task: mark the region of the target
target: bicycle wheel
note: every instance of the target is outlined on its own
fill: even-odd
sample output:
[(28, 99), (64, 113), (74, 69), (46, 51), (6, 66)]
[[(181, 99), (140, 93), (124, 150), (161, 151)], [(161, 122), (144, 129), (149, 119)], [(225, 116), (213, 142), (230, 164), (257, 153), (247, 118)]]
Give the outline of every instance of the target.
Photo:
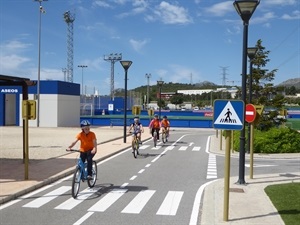
[(76, 198), (80, 189), (81, 175), (82, 173), (80, 168), (78, 167), (76, 167), (75, 174), (74, 172), (72, 183), (72, 197), (75, 198)]
[(154, 147), (158, 146), (157, 145), (157, 133), (155, 130), (153, 134)]
[(138, 143), (137, 139), (135, 139), (133, 145), (133, 154), (134, 158), (137, 158), (138, 150)]
[(92, 166), (92, 179), (88, 179), (87, 181), (88, 185), (90, 188), (94, 187), (95, 184), (97, 179), (97, 166), (96, 161), (93, 161)]
[(163, 143), (166, 143), (166, 132), (164, 130), (162, 133), (162, 139)]

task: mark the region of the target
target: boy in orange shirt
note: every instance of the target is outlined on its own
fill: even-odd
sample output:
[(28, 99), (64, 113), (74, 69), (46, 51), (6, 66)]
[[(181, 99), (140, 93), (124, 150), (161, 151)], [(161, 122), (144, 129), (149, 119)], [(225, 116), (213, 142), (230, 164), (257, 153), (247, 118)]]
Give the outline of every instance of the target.
[(170, 127), (170, 123), (168, 119), (167, 120), (167, 116), (163, 116), (163, 120), (161, 122), (162, 131), (164, 132), (165, 130), (166, 134), (166, 141), (168, 141)]
[(97, 141), (96, 136), (94, 132), (90, 131), (90, 122), (86, 120), (81, 121), (81, 126), (82, 132), (78, 133), (74, 142), (73, 141), (69, 147), (70, 150), (79, 140), (80, 142), (80, 157), (83, 163), (87, 160), (87, 170), (88, 174), (87, 178), (92, 180), (92, 160), (97, 151)]
[(153, 138), (154, 133), (155, 129), (157, 133), (157, 141), (159, 141), (159, 136), (160, 126), (160, 122), (157, 114), (155, 114), (154, 117), (154, 119), (152, 119), (149, 125), (150, 132), (151, 132)]

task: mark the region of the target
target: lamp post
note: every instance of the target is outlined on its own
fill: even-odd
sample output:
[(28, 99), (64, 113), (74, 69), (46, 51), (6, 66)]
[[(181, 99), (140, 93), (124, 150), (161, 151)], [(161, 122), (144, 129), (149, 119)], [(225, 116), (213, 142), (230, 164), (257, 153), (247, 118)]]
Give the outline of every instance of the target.
[(45, 11), (42, 6), (42, 2), (48, 0), (35, 0), (33, 1), (39, 2), (39, 17), (38, 34), (38, 73), (37, 90), (37, 123), (37, 127), (39, 127), (40, 121), (40, 73), (41, 55), (41, 14), (44, 13), (45, 13)]
[(78, 67), (82, 68), (82, 74), (81, 87), (81, 95), (83, 95), (83, 69), (89, 67), (86, 65), (78, 65)]
[(149, 102), (149, 91), (150, 93), (149, 89), (151, 74), (149, 73), (148, 75), (147, 72), (145, 76), (147, 79), (147, 101), (146, 99), (147, 107), (146, 107), (148, 110)]
[[(257, 47), (251, 47), (247, 48), (247, 54), (250, 61), (249, 76), (249, 87), (248, 85), (249, 91), (249, 102), (251, 105), (252, 101), (252, 74), (253, 60), (255, 56), (258, 49)], [(252, 124), (248, 123), (248, 135), (247, 152), (250, 153), (250, 141), (251, 135), (250, 128), (251, 130), (251, 125)]]
[(124, 92), (125, 90), (124, 97), (124, 122), (123, 133), (124, 131), (123, 136), (123, 142), (126, 143), (126, 129), (127, 113), (127, 72), (132, 63), (132, 61), (120, 61), (121, 64), (125, 71), (125, 88)]
[(161, 118), (161, 108), (162, 104), (161, 99), (161, 90), (162, 86), (164, 83), (164, 81), (160, 80), (156, 82), (158, 83), (157, 84), (159, 88), (159, 104), (160, 102), (159, 109), (159, 121)]
[[(247, 62), (247, 51), (248, 33), (248, 29), (249, 21), (260, 1), (261, 0), (236, 0), (233, 4), (237, 12), (240, 16), (243, 21), (243, 35), (242, 68), (242, 100), (245, 104), (246, 100), (246, 84)], [(237, 182), (239, 184), (244, 184), (246, 183), (244, 178), (245, 174), (245, 126), (243, 126), (243, 127), (240, 134), (240, 142), (239, 163), (239, 178)]]

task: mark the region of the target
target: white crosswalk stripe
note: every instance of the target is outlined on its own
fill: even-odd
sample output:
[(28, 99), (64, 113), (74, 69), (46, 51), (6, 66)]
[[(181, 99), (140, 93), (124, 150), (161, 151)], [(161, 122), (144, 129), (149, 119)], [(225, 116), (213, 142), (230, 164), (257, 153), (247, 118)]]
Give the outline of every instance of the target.
[(23, 207), (35, 208), (39, 208), (40, 207), (61, 195), (70, 190), (72, 188), (69, 186), (63, 186), (59, 188), (44, 195), (43, 196), (36, 199), (32, 201), (27, 204), (26, 203)]
[(213, 179), (217, 178), (217, 168), (216, 159), (216, 155), (212, 154), (209, 154), (208, 164), (207, 173), (206, 179)]
[(98, 191), (97, 189), (92, 189), (88, 188), (79, 193), (79, 196), (78, 194), (77, 199), (71, 198), (59, 205), (60, 206), (55, 207), (55, 209), (70, 210), (74, 208), (74, 207), (78, 205), (86, 199)]
[(201, 147), (196, 146), (194, 147), (193, 147), (192, 151), (200, 151), (201, 149)]
[(143, 190), (145, 191), (141, 191), (122, 211), (122, 213), (127, 213), (136, 214), (140, 213), (142, 209), (143, 209), (146, 204), (150, 199), (155, 192), (155, 190)]
[(89, 207), (88, 211), (92, 211), (103, 212), (107, 209), (115, 202), (124, 194), (127, 192), (127, 189), (115, 189), (113, 190), (107, 194), (95, 204), (90, 208)]
[(157, 145), (156, 147), (152, 147), (152, 150), (158, 150), (163, 146), (159, 146)]
[(172, 216), (176, 215), (177, 210), (180, 203), (181, 199), (183, 195), (183, 192), (181, 191), (169, 191), (162, 204), (156, 214), (159, 215), (172, 215)]
[(188, 146), (181, 146), (179, 149), (179, 151), (183, 151), (187, 150)]
[(138, 147), (140, 148), (138, 149), (145, 149), (151, 146), (149, 145), (142, 145)]

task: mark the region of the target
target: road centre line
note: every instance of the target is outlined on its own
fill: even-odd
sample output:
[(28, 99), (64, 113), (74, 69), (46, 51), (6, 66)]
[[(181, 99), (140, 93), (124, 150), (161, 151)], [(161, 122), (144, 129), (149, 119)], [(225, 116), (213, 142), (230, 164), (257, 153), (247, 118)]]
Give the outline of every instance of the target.
[(140, 174), (144, 172), (145, 170), (146, 169), (141, 169), (138, 173)]
[(125, 183), (121, 185), (120, 188), (122, 188), (126, 187), (129, 183)]
[(148, 164), (144, 167), (148, 167), (147, 168), (151, 166), (151, 164)]
[(137, 178), (137, 176), (135, 175), (131, 177), (130, 180), (133, 180)]

